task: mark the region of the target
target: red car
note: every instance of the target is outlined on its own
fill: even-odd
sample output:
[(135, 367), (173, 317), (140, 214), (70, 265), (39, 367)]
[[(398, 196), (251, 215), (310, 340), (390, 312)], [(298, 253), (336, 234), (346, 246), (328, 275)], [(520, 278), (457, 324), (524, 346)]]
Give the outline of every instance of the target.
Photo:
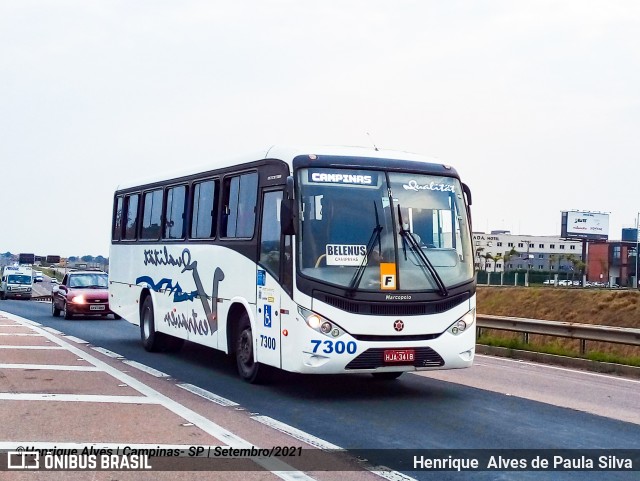
[(62, 282), (52, 293), (52, 315), (57, 318), (62, 313), (65, 319), (70, 319), (75, 315), (81, 315), (85, 316), (94, 315), (106, 316), (112, 313), (116, 319), (121, 319), (118, 315), (112, 312), (109, 307), (108, 284), (108, 274), (100, 271), (72, 271), (65, 275)]

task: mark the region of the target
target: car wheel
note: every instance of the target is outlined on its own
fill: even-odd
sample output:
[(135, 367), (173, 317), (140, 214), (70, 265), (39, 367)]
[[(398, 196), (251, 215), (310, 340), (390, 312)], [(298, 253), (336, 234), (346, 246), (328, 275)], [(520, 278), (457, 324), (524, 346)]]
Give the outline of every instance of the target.
[(121, 318), (121, 316), (117, 314), (114, 313), (113, 315), (115, 320), (120, 320)]
[(384, 380), (394, 380), (398, 378), (404, 374), (404, 372), (375, 372), (377, 373), (372, 373), (372, 375), (375, 379)]
[(64, 304), (63, 302), (63, 308), (62, 310), (63, 316), (65, 320), (69, 320), (73, 317), (68, 310), (66, 301)]
[(59, 317), (60, 315), (60, 309), (56, 308), (55, 302), (52, 299), (52, 316), (55, 317)]
[(236, 341), (236, 348), (235, 352), (238, 371), (241, 378), (250, 383), (258, 383), (265, 380), (265, 376), (266, 366), (264, 366), (254, 360), (252, 330), (248, 320), (245, 316), (241, 321), (239, 334)]

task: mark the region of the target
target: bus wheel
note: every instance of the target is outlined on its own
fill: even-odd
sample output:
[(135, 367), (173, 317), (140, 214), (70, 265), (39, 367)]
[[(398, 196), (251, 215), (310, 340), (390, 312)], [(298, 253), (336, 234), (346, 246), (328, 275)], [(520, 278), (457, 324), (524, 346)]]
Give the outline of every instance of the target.
[[(153, 303), (151, 297), (147, 296), (144, 301), (141, 309), (140, 324), (141, 339), (145, 349), (150, 352), (156, 352), (160, 351), (167, 352), (176, 352), (180, 350), (184, 344), (184, 340), (160, 332), (156, 332), (154, 314)], [(116, 319), (120, 319), (120, 316), (116, 315)]]
[(142, 343), (146, 351), (155, 352), (159, 350), (158, 334), (155, 332), (155, 328), (153, 304), (151, 297), (147, 296), (143, 302), (140, 315), (140, 330)]
[(262, 373), (265, 367), (254, 361), (253, 350), (253, 338), (251, 328), (246, 318), (241, 326), (236, 343), (236, 358), (238, 371), (241, 378), (250, 383), (258, 383), (263, 378)]
[(375, 379), (384, 380), (394, 380), (400, 377), (400, 376), (404, 374), (404, 372), (375, 372), (377, 373), (372, 373), (372, 375)]

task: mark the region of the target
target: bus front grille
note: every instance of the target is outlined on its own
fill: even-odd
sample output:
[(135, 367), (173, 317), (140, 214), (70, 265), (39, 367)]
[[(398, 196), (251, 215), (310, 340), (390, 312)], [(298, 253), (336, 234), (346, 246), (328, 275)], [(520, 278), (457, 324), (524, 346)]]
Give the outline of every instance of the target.
[(405, 316), (435, 314), (445, 312), (455, 307), (469, 299), (472, 293), (467, 292), (448, 299), (426, 302), (379, 302), (360, 300), (347, 299), (318, 291), (313, 292), (319, 300), (344, 311), (356, 314), (386, 316)]
[(365, 351), (350, 362), (345, 368), (350, 370), (365, 369), (373, 369), (381, 367), (398, 366), (431, 367), (440, 367), (444, 365), (444, 360), (438, 353), (431, 348), (427, 347), (421, 347), (417, 348), (410, 348), (415, 350), (415, 357), (414, 361), (410, 361), (397, 363), (384, 363), (384, 348), (372, 348)]

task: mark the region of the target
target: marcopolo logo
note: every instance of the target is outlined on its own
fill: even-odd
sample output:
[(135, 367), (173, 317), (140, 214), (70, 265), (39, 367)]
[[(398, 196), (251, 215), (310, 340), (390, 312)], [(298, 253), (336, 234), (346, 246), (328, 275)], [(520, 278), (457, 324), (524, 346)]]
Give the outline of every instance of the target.
[(387, 294), (385, 298), (387, 300), (411, 300), (413, 296), (409, 295), (395, 295)]

